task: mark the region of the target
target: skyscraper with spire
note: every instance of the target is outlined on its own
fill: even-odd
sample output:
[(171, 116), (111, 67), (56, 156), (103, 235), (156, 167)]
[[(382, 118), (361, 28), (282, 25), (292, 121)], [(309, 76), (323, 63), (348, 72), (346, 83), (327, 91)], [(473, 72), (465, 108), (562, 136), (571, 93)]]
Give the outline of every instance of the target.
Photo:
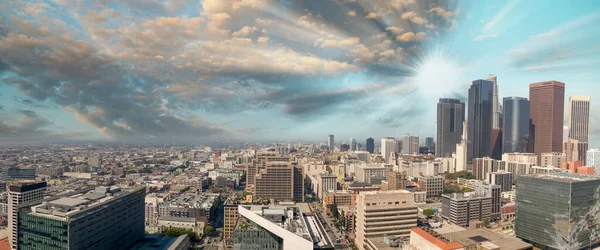
[(500, 104), (498, 98), (498, 93), (497, 78), (494, 74), (489, 74), (487, 78), (487, 80), (493, 82), (493, 92), (492, 109), (493, 113), (492, 128), (499, 128), (501, 127), (500, 120)]

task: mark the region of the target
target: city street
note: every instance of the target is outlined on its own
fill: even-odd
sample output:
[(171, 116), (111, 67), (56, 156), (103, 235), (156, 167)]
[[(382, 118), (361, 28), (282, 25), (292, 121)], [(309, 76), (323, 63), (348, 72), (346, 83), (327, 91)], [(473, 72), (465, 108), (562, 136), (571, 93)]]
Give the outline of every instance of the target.
[[(322, 208), (320, 204), (316, 203), (309, 203), (311, 208), (315, 213), (325, 228), (328, 235), (334, 244), (335, 249), (346, 249), (348, 243), (344, 237), (344, 233), (340, 232), (336, 227), (335, 229), (334, 223), (331, 218), (327, 217), (327, 212)], [(336, 239), (341, 239), (339, 244), (336, 243)]]

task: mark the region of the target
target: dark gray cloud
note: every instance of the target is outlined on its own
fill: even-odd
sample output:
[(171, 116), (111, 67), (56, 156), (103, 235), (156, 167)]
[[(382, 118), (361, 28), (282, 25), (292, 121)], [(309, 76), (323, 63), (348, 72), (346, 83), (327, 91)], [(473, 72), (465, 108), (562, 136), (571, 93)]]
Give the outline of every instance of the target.
[[(75, 27), (60, 21), (49, 22), (45, 15), (19, 15), (0, 10), (0, 14), (11, 17), (0, 22), (0, 72), (12, 71), (2, 79), (28, 97), (14, 99), (25, 109), (19, 114), (31, 120), (30, 131), (41, 131), (49, 125), (34, 110), (48, 108), (62, 108), (73, 113), (76, 119), (116, 139), (185, 138), (207, 137), (224, 134), (227, 130), (193, 114), (198, 110), (221, 115), (276, 108), (284, 115), (309, 121), (318, 117), (346, 110), (362, 110), (358, 106), (364, 100), (374, 99), (388, 88), (402, 86), (396, 79), (414, 74), (407, 68), (425, 48), (425, 40), (443, 36), (456, 22), (459, 14), (453, 1), (361, 1), (353, 2), (331, 1), (231, 1), (203, 0), (200, 17), (189, 17), (178, 12), (184, 9), (188, 1), (112, 1), (106, 0), (90, 5), (82, 2), (62, 7), (78, 14)], [(398, 122), (398, 116), (409, 115), (419, 108), (415, 107), (410, 110), (390, 110), (389, 115), (379, 120), (390, 127)], [(365, 82), (348, 84), (352, 79), (344, 81), (344, 74), (360, 73)], [(374, 82), (386, 82), (386, 77), (394, 77), (394, 81), (374, 86)], [(115, 4), (126, 8), (112, 9)], [(57, 8), (48, 11), (65, 11)]]

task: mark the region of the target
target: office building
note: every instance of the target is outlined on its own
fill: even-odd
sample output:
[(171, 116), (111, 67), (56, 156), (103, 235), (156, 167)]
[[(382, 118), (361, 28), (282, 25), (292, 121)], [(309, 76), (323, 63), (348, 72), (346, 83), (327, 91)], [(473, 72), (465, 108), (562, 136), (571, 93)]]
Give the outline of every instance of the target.
[(419, 137), (414, 135), (410, 135), (408, 134), (403, 137), (402, 144), (402, 153), (406, 155), (417, 155), (419, 152)]
[(265, 168), (267, 163), (272, 162), (289, 162), (289, 156), (282, 156), (278, 153), (272, 152), (258, 152), (252, 160), (250, 164), (247, 165), (246, 178), (246, 190), (253, 193), (255, 192), (254, 187), (255, 189), (255, 177), (259, 172), (261, 170)]
[(468, 134), (467, 132), (468, 128), (468, 124), (466, 120), (464, 121), (463, 122), (463, 129), (461, 141), (460, 143), (456, 145), (456, 153), (454, 156), (455, 160), (455, 172), (466, 171), (467, 169), (468, 147), (468, 137), (467, 139)]
[(388, 186), (387, 190), (405, 190), (409, 183), (410, 183), (407, 172), (405, 171), (400, 171), (402, 172), (396, 171), (390, 171), (388, 175)]
[(403, 145), (402, 146), (403, 142), (404, 141), (398, 140), (397, 139), (394, 143), (394, 148), (393, 152), (397, 154), (401, 154), (402, 153)]
[(462, 193), (453, 193), (451, 194), (442, 194), (442, 218), (456, 225), (463, 227), (468, 227), (471, 220), (476, 220), (483, 221), (491, 218), (492, 208), (492, 198), (475, 194), (469, 195)]
[(484, 180), (487, 178), (487, 174), (493, 172), (495, 172), (497, 168), (495, 167), (496, 160), (493, 159), (488, 157), (484, 157), (486, 158), (474, 158), (472, 163), (473, 175), (476, 179), (480, 180)]
[(127, 190), (116, 187), (96, 187), (95, 189), (87, 192), (73, 194), (56, 199), (49, 200), (42, 203), (22, 208), (19, 213), (19, 231), (18, 235), (19, 249), (112, 249), (117, 250), (126, 249), (144, 236), (144, 206), (145, 188)]
[(337, 189), (337, 176), (327, 173), (322, 173), (316, 176), (316, 177), (318, 184), (317, 196), (322, 200), (324, 195), (328, 192), (331, 191), (335, 192)]
[(288, 146), (282, 145), (277, 144), (276, 147), (276, 151), (282, 156), (289, 156), (290, 152), (290, 148)]
[(490, 157), (494, 159), (499, 160), (501, 159), (502, 151), (503, 133), (501, 128), (492, 128), (492, 137), (491, 144), (492, 142)]
[(327, 140), (328, 145), (327, 143), (328, 149), (330, 151), (334, 151), (335, 146), (334, 141), (334, 135), (330, 134), (328, 137), (328, 142)]
[(427, 197), (427, 198), (434, 197), (439, 197), (442, 192), (443, 192), (444, 182), (444, 178), (445, 177), (437, 175), (439, 176), (423, 176), (419, 177), (419, 185), (420, 189), (426, 191)]
[(395, 151), (394, 150), (395, 146), (394, 147), (395, 139), (392, 137), (385, 137), (381, 139), (381, 154), (383, 158), (385, 163), (388, 163), (388, 160), (391, 153)]
[(304, 189), (305, 191), (304, 182), (305, 177), (304, 173), (303, 166), (294, 166), (293, 170), (294, 172), (294, 184), (293, 182), (294, 190), (294, 195), (293, 200), (297, 202), (304, 202)]
[(590, 96), (570, 96), (568, 104), (568, 122), (567, 120), (568, 127), (568, 138), (576, 140), (583, 143), (587, 143), (589, 134), (590, 103), (591, 99)]
[(541, 156), (541, 162), (540, 166), (543, 167), (554, 167), (558, 168), (561, 167), (562, 163), (566, 161), (566, 158), (563, 152), (550, 152), (548, 153), (542, 153)]
[(586, 155), (588, 148), (588, 143), (586, 142), (581, 142), (575, 139), (568, 138), (564, 143), (563, 149), (563, 153), (565, 157), (565, 161), (571, 162), (574, 161), (580, 161), (583, 163), (587, 162), (586, 161)]
[(356, 204), (356, 195), (353, 191), (345, 190), (338, 190), (334, 192), (326, 192), (322, 200), (323, 206), (324, 209), (328, 209), (331, 205), (335, 205), (339, 207), (344, 207), (355, 208)]
[(434, 138), (432, 137), (426, 137), (425, 140), (425, 146), (429, 152), (434, 152), (435, 150)]
[(492, 106), (492, 110), (493, 114), (492, 119), (492, 128), (501, 128), (502, 125), (501, 120), (501, 109), (498, 97), (498, 95), (497, 76), (494, 75), (490, 73), (486, 79), (487, 81), (491, 81), (493, 83)]
[(304, 214), (301, 207), (295, 206), (238, 206), (239, 218), (233, 233), (233, 245), (232, 249), (237, 250), (255, 249), (268, 250), (278, 250), (313, 249), (317, 246), (332, 247), (331, 241), (323, 229), (323, 227), (315, 217)]
[(0, 176), (0, 180), (6, 181), (7, 180), (34, 180), (36, 175), (36, 170), (33, 168), (23, 168), (12, 166), (13, 167), (9, 167), (2, 169), (2, 176)]
[(468, 127), (467, 162), (471, 163), (473, 158), (491, 157), (492, 148), (492, 144), (493, 96), (493, 82), (484, 80), (474, 80), (469, 90), (468, 105), (468, 119), (467, 117)]
[(356, 205), (356, 229), (355, 227), (356, 238), (355, 242), (359, 249), (363, 250), (368, 249), (375, 249), (369, 243), (372, 239), (387, 236), (405, 237), (410, 235), (411, 229), (417, 225), (417, 219), (418, 209), (413, 196), (410, 192), (403, 190), (396, 190), (394, 191), (380, 191), (362, 192), (357, 196)]
[(366, 148), (369, 153), (374, 153), (375, 146), (374, 145), (374, 139), (370, 137), (366, 139)]
[(8, 228), (10, 232), (9, 242), (12, 249), (17, 249), (19, 229), (18, 227), (19, 215), (19, 205), (40, 201), (45, 197), (47, 184), (46, 182), (24, 181), (12, 181), (7, 183), (8, 201)]
[(502, 161), (513, 162), (522, 163), (526, 163), (536, 165), (538, 161), (537, 162), (538, 157), (536, 154), (530, 153), (504, 153), (502, 157)]
[(501, 219), (501, 196), (502, 190), (501, 192), (502, 187), (499, 185), (495, 185), (482, 182), (478, 182), (476, 189), (476, 194), (488, 197), (491, 197), (491, 212), (490, 219), (493, 221)]
[(600, 174), (600, 150), (598, 149), (589, 149), (586, 154), (586, 158), (585, 165), (587, 166), (594, 167), (596, 175)]
[(525, 176), (520, 176), (517, 180), (516, 213), (515, 228), (516, 236), (531, 243), (543, 249), (584, 249), (594, 248), (600, 241), (600, 226), (600, 212), (600, 195), (599, 191), (600, 177), (567, 173), (554, 173), (552, 174), (541, 174)]
[(515, 250), (529, 250), (534, 249), (532, 245), (524, 242), (517, 238), (485, 228), (468, 229), (460, 228), (445, 230), (436, 229), (423, 227), (424, 228), (414, 228), (411, 233), (409, 245), (403, 249), (408, 250), (441, 250), (466, 249), (489, 250), (502, 250), (506, 249)]
[(487, 174), (487, 182), (493, 185), (499, 185), (501, 188), (501, 192), (506, 192), (512, 190), (513, 178), (511, 177), (513, 177), (512, 173), (508, 172), (492, 172)]
[(562, 152), (564, 111), (564, 100), (565, 84), (557, 81), (549, 81), (530, 84), (529, 89), (530, 111), (531, 127), (530, 136), (533, 136), (533, 151), (538, 157), (538, 161), (542, 161), (540, 157), (542, 153), (557, 152)]
[(517, 176), (521, 175), (524, 175), (531, 174), (531, 169), (536, 165), (529, 163), (510, 162), (504, 161), (496, 161), (495, 163), (495, 167), (496, 171), (501, 172), (508, 172), (512, 173), (514, 180)]
[(386, 177), (389, 170), (384, 167), (384, 164), (363, 164), (355, 167), (355, 181), (359, 182), (363, 182), (370, 183), (372, 178), (384, 177), (385, 178)]
[(527, 152), (527, 144), (529, 136), (530, 103), (528, 99), (523, 97), (505, 97), (503, 100), (503, 124), (502, 128), (503, 142), (503, 153)]
[(436, 136), (437, 138), (435, 148), (436, 156), (441, 157), (450, 157), (456, 150), (456, 145), (461, 142), (463, 127), (463, 122), (465, 119), (465, 104), (458, 99), (440, 98), (437, 107), (437, 127)]
[(238, 205), (232, 202), (229, 201), (224, 204), (223, 234), (223, 238), (225, 242), (226, 245), (232, 245), (233, 235), (233, 230), (234, 230), (238, 220), (239, 215), (238, 210)]
[(352, 138), (350, 138), (349, 143), (350, 149), (351, 151), (355, 151), (358, 150), (357, 145), (356, 139)]
[(294, 182), (298, 179), (294, 176), (300, 173), (295, 171), (295, 167), (288, 162), (268, 162), (265, 168), (260, 170), (255, 179), (255, 191), (254, 195), (259, 198), (269, 199), (273, 199), (281, 201), (293, 201), (295, 197), (294, 186), (295, 188)]

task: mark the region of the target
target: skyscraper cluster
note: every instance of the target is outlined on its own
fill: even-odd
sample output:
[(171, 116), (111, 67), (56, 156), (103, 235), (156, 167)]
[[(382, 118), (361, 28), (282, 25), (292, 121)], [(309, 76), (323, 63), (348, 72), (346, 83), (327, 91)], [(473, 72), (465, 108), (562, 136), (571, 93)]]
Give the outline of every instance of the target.
[[(524, 153), (528, 152), (537, 154), (538, 166), (541, 162), (543, 153), (557, 153), (564, 154), (567, 162), (579, 162), (585, 165), (588, 148), (590, 103), (590, 96), (573, 96), (569, 97), (567, 116), (568, 133), (567, 140), (563, 142), (563, 131), (565, 88), (565, 83), (557, 81), (548, 81), (529, 84), (529, 98), (512, 96), (503, 98), (500, 106), (497, 76), (489, 75), (486, 80), (481, 79), (473, 81), (468, 91), (467, 114), (464, 113), (465, 104), (460, 100), (441, 97), (437, 105), (436, 156), (459, 158), (462, 152), (460, 147), (463, 136), (466, 143), (466, 164), (471, 164), (475, 158), (489, 157), (498, 160), (502, 157), (502, 153)], [(462, 121), (466, 115), (466, 136), (462, 131)]]

